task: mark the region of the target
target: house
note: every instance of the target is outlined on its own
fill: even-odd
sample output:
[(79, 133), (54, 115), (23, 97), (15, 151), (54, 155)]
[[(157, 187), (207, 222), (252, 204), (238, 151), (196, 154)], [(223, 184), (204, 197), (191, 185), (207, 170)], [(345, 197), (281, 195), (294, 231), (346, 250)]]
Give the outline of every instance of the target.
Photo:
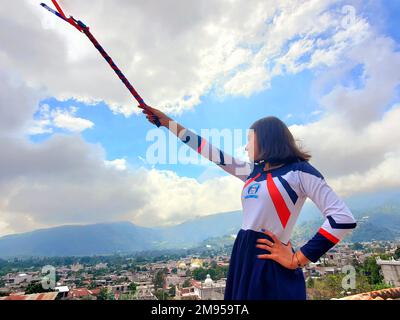
[(385, 282), (393, 286), (400, 286), (400, 261), (394, 260), (395, 259), (389, 260), (381, 260), (379, 257), (376, 261), (378, 265), (380, 265), (384, 278)]

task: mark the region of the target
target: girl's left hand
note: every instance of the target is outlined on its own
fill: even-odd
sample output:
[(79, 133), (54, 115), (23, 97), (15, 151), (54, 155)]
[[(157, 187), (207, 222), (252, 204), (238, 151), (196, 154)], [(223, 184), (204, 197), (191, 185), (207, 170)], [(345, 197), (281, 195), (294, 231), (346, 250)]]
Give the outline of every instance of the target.
[(265, 254), (257, 255), (258, 258), (263, 259), (270, 259), (276, 261), (284, 267), (293, 270), (297, 268), (295, 261), (296, 260), (293, 254), (291, 243), (289, 241), (288, 245), (284, 245), (272, 232), (267, 231), (263, 231), (263, 233), (269, 236), (274, 242), (269, 241), (268, 239), (262, 238), (257, 239), (257, 243), (256, 247), (262, 249), (266, 250), (270, 252), (270, 254)]

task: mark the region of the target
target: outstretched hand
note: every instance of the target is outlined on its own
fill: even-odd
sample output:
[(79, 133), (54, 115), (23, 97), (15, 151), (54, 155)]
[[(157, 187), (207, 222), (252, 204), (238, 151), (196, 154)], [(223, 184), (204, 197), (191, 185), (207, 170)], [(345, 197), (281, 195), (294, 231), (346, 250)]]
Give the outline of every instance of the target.
[(163, 126), (168, 127), (169, 121), (172, 121), (169, 117), (159, 110), (155, 108), (151, 107), (147, 105), (138, 105), (139, 109), (140, 108), (144, 110), (142, 111), (146, 116), (146, 117), (151, 123), (156, 125), (156, 120), (157, 118), (161, 126)]

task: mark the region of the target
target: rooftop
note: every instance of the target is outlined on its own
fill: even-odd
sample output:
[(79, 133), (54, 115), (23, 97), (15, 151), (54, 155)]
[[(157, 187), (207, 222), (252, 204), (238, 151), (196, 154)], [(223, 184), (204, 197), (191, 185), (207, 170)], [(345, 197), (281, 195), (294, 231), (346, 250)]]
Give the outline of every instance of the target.
[(400, 287), (395, 287), (397, 288), (392, 288), (374, 291), (358, 294), (338, 299), (339, 300), (395, 300), (400, 299)]
[(8, 296), (2, 297), (0, 297), (0, 300), (55, 300), (58, 294), (58, 292), (48, 292), (46, 293), (40, 293), (24, 295), (12, 294)]

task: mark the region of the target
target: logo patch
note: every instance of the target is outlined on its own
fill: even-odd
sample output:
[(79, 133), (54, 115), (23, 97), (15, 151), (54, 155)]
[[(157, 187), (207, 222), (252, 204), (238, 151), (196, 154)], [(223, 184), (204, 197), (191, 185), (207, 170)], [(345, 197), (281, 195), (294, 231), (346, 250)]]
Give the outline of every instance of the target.
[(260, 183), (253, 183), (247, 190), (247, 194), (244, 198), (246, 199), (251, 198), (258, 198), (258, 197), (257, 193), (260, 187)]

